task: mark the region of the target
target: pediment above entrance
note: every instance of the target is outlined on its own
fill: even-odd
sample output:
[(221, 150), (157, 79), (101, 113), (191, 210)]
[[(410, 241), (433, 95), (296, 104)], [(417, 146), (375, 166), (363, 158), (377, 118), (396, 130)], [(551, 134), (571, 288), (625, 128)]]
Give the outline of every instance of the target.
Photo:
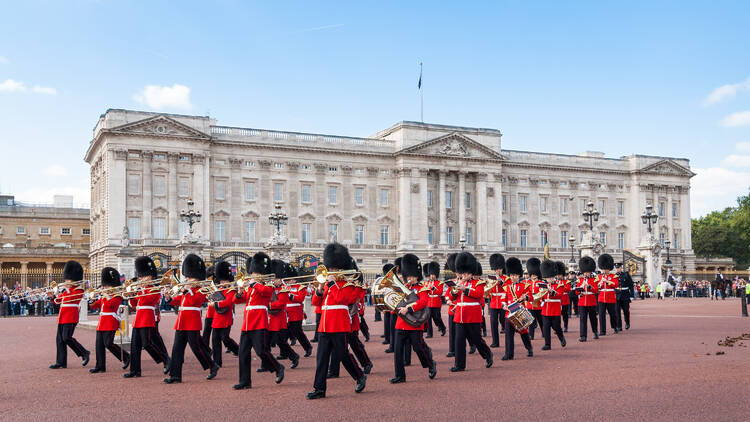
[(504, 159), (502, 155), (491, 149), (459, 133), (452, 133), (398, 151), (395, 155), (412, 155), (449, 158), (468, 159), (499, 161)]
[(159, 115), (153, 117), (116, 127), (108, 130), (108, 132), (120, 134), (137, 135), (144, 135), (158, 137), (191, 138), (194, 139), (209, 140), (210, 136), (164, 115)]

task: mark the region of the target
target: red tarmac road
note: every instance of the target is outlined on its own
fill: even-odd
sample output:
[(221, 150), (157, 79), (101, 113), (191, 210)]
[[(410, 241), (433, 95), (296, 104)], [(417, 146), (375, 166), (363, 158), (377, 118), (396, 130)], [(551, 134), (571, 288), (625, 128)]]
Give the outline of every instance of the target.
[[(576, 420), (721, 421), (747, 420), (750, 413), (750, 347), (719, 347), (716, 341), (750, 332), (750, 318), (740, 318), (739, 300), (715, 301), (692, 299), (634, 301), (631, 330), (582, 343), (578, 342), (578, 318), (571, 319), (567, 348), (562, 349), (553, 335), (552, 351), (541, 351), (541, 334), (534, 341), (535, 356), (528, 359), (518, 336), (515, 361), (501, 362), (502, 348), (493, 350), (496, 364), (488, 370), (479, 355), (469, 355), (466, 372), (453, 374), (448, 371), (454, 360), (446, 358), (447, 336), (427, 340), (438, 363), (438, 376), (432, 381), (414, 356), (413, 365), (407, 368), (407, 384), (390, 385), (387, 380), (393, 376), (393, 355), (384, 353), (385, 346), (381, 344), (382, 323), (372, 322), (372, 307), (367, 311), (373, 339), (365, 345), (375, 365), (363, 394), (354, 394), (354, 382), (342, 368), (340, 379), (329, 380), (327, 398), (308, 402), (304, 394), (312, 388), (315, 358), (302, 358), (299, 368), (287, 369), (284, 383), (276, 385), (271, 374), (254, 372), (259, 362), (253, 359), (253, 389), (234, 392), (231, 387), (237, 382), (238, 364), (236, 357), (227, 354), (217, 379), (208, 382), (195, 357), (187, 351), (182, 384), (164, 385), (161, 368), (144, 353), (143, 378), (124, 380), (118, 363), (108, 354), (108, 373), (90, 375), (87, 369), (94, 366), (94, 331), (78, 329), (75, 336), (92, 352), (92, 361), (83, 369), (78, 358), (69, 351), (68, 369), (51, 370), (46, 367), (55, 360), (55, 320), (51, 317), (0, 319), (0, 417), (4, 420), (173, 420), (360, 420), (470, 420), (572, 421)], [(174, 315), (167, 313), (160, 328), (167, 345), (171, 349)], [(239, 340), (239, 322), (235, 324), (232, 336)]]

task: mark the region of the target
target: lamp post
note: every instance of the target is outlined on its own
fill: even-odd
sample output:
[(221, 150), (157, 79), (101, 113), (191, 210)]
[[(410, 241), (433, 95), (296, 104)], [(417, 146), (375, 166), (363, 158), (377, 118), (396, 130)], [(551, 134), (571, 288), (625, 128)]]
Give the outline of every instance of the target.
[(574, 255), (574, 249), (575, 237), (572, 235), (571, 235), (568, 240), (570, 245), (571, 251), (571, 255), (570, 264), (574, 264), (576, 263)]
[(647, 225), (647, 230), (652, 240), (653, 238), (653, 227), (656, 223), (658, 219), (658, 215), (653, 212), (653, 207), (650, 203), (646, 207), (644, 214), (642, 214), (641, 219), (642, 219), (642, 223)]
[(672, 267), (672, 263), (670, 259), (670, 248), (671, 242), (668, 240), (667, 239), (664, 243), (666, 248), (667, 256), (665, 263), (665, 268), (666, 266), (668, 270)]
[(187, 202), (188, 210), (182, 209), (180, 212), (180, 220), (183, 222), (188, 224), (189, 228), (189, 232), (191, 239), (194, 232), (193, 226), (201, 221), (202, 216), (200, 211), (194, 211), (194, 201), (190, 197)]
[(281, 210), (281, 203), (274, 203), (274, 209), (269, 215), (269, 222), (275, 229), (274, 237), (281, 237), (281, 226), (287, 224), (288, 218), (287, 214)]
[(593, 223), (598, 221), (600, 215), (599, 211), (594, 208), (594, 203), (590, 201), (586, 204), (586, 208), (582, 214), (586, 222), (588, 222), (590, 229), (592, 233), (592, 240), (593, 238)]
[(465, 249), (467, 243), (465, 238), (463, 237), (461, 237), (459, 241), (459, 244), (462, 251)]

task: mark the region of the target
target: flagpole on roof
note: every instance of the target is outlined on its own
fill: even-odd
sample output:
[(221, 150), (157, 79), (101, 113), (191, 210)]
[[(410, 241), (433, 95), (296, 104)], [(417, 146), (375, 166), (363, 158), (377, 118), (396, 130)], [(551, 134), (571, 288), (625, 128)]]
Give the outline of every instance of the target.
[(418, 87), (420, 94), (420, 120), (423, 124), (424, 123), (423, 110), (423, 99), (422, 78), (422, 63), (420, 60), (419, 64), (420, 68), (420, 73), (418, 83)]

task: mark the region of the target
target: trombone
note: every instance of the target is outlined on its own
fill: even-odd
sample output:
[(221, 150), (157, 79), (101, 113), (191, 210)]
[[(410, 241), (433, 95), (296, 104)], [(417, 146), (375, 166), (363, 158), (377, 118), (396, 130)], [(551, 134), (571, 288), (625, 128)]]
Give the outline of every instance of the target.
[(122, 287), (123, 289), (122, 297), (127, 300), (136, 299), (147, 296), (153, 295), (158, 293), (158, 287), (173, 285), (178, 282), (179, 276), (179, 270), (174, 269), (170, 269), (162, 276), (161, 280), (146, 280), (138, 281), (136, 278), (126, 281)]

